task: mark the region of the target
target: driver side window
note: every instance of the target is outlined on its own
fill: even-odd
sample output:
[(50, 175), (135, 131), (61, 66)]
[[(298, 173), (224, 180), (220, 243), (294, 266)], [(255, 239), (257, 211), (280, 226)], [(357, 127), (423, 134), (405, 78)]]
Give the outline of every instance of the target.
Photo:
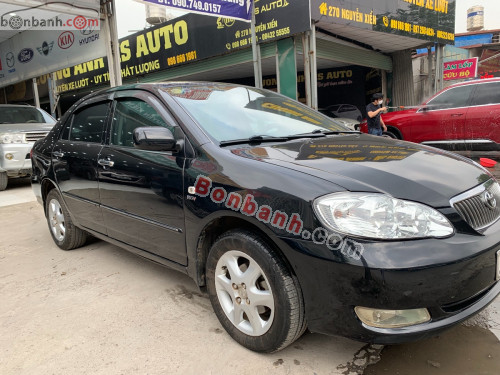
[(173, 127), (166, 124), (165, 122), (158, 112), (148, 103), (138, 99), (126, 99), (117, 101), (112, 121), (111, 130), (110, 144), (118, 146), (134, 147), (133, 137), (134, 129), (141, 127), (151, 127), (158, 126), (165, 127), (172, 131), (173, 131)]

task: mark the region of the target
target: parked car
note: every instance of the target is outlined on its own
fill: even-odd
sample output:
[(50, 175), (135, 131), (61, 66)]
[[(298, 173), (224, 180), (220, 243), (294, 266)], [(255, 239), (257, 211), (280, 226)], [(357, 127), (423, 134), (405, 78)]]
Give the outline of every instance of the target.
[(89, 234), (191, 276), (200, 288), (207, 291), (216, 315), (230, 336), (249, 349), (267, 353), (280, 350), (298, 339), (307, 328), (313, 332), (346, 336), (357, 340), (380, 343), (396, 343), (429, 337), (470, 317), (488, 305), (500, 293), (500, 186), (489, 172), (469, 159), (425, 146), (353, 132), (325, 116), (293, 100), (267, 90), (222, 83), (170, 83), (124, 86), (90, 94), (71, 107), (45, 139), (36, 142), (32, 154), (32, 187), (46, 214), (50, 235), (63, 251), (82, 247)]
[(0, 105), (0, 191), (5, 190), (8, 184), (8, 179), (28, 176), (31, 172), (31, 165), (30, 152), (34, 142), (46, 136), (46, 135), (56, 122), (51, 116), (41, 109), (26, 105)]
[(332, 117), (345, 118), (349, 118), (358, 122), (358, 123), (362, 121), (362, 114), (360, 110), (356, 106), (349, 104), (335, 104), (324, 108), (320, 110), (320, 111), (328, 116)]
[(334, 113), (333, 112), (326, 109), (320, 109), (322, 108), (318, 109), (319, 112), (325, 114), (325, 115), (334, 119), (341, 124), (352, 130), (359, 130), (360, 121), (356, 120), (346, 117), (340, 117), (338, 116)]
[[(475, 80), (456, 84), (444, 89), (416, 108), (383, 114), (382, 118), (388, 129), (388, 135), (396, 138), (441, 148), (456, 150), (500, 150), (500, 78)], [(361, 131), (367, 132), (366, 121), (361, 124)]]

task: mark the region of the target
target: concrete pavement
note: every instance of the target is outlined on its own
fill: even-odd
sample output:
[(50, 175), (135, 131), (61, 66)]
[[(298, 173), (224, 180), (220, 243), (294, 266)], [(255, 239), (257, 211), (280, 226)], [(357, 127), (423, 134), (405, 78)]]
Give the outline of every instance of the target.
[[(94, 241), (83, 248), (67, 252), (56, 247), (50, 236), (41, 206), (36, 202), (28, 181), (15, 184), (0, 194), (0, 227), (2, 231), (2, 241), (0, 247), (0, 374), (146, 374), (268, 374), (362, 374), (368, 364), (378, 362), (382, 346), (371, 346), (338, 337), (331, 337), (315, 334), (306, 334), (290, 347), (278, 353), (269, 355), (256, 354), (236, 344), (224, 331), (215, 317), (207, 297), (199, 292), (191, 279), (177, 272), (159, 266), (102, 241)], [(500, 338), (500, 298), (494, 304), (473, 320), (473, 324), (488, 328)], [(435, 359), (427, 359), (430, 371), (437, 374), (460, 373), (459, 364), (450, 371), (434, 367)], [(447, 342), (456, 342), (455, 337), (465, 337), (461, 342), (462, 347), (470, 347), (475, 342), (462, 335), (460, 326), (449, 331), (457, 333)], [(418, 351), (419, 346), (408, 344), (396, 346), (404, 352)], [(410, 361), (397, 369), (400, 374), (409, 373), (414, 364)], [(461, 354), (460, 348), (449, 347), (447, 357), (452, 359)], [(421, 347), (428, 347), (423, 340)]]
[[(287, 349), (275, 354), (265, 355), (252, 352), (235, 343), (225, 332), (213, 312), (208, 298), (199, 292), (191, 279), (175, 271), (164, 268), (102, 241), (95, 241), (80, 249), (66, 252), (57, 248), (51, 239), (41, 206), (32, 200), (21, 204), (8, 204), (1, 191), (0, 224), (2, 239), (0, 250), (0, 327), (0, 374), (254, 374), (331, 374), (356, 373), (348, 369), (362, 369), (369, 359), (376, 358), (379, 350), (347, 339), (308, 333)], [(29, 186), (12, 189), (21, 196), (31, 190)], [(10, 203), (17, 203), (18, 199), (9, 197)], [(355, 360), (357, 365), (347, 365)]]

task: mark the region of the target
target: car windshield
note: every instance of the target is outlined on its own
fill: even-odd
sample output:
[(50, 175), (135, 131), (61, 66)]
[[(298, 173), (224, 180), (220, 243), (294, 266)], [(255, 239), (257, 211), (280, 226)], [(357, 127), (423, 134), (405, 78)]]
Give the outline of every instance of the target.
[(189, 112), (205, 131), (217, 141), (222, 142), (259, 136), (264, 137), (285, 137), (293, 135), (326, 132), (349, 132), (350, 130), (337, 122), (293, 100), (270, 91), (255, 88), (229, 85), (188, 85), (184, 86), (166, 86), (162, 89), (173, 97)]
[(47, 123), (52, 124), (56, 121), (49, 115), (43, 111), (38, 109), (34, 107), (24, 106), (0, 106), (0, 124), (7, 124), (30, 123)]

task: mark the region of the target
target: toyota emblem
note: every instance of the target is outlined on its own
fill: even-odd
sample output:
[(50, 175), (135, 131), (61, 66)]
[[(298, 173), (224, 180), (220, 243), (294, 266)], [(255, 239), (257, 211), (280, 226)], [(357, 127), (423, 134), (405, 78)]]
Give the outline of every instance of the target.
[(483, 201), (488, 208), (492, 210), (496, 209), (497, 203), (495, 196), (489, 191), (485, 191), (482, 195)]

